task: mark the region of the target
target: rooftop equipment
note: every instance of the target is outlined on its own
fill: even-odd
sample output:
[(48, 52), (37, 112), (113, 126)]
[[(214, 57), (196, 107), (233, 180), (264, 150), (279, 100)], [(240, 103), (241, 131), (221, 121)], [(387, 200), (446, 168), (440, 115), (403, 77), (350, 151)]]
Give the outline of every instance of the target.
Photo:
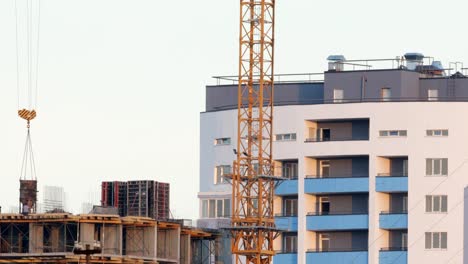
[(417, 67), (423, 64), (424, 55), (420, 53), (406, 53), (404, 56), (406, 60), (407, 64), (406, 65), (407, 69), (412, 70), (416, 70)]
[(344, 69), (344, 63), (342, 62), (346, 61), (345, 57), (342, 55), (331, 55), (327, 57), (328, 63), (328, 70), (331, 71), (343, 71)]

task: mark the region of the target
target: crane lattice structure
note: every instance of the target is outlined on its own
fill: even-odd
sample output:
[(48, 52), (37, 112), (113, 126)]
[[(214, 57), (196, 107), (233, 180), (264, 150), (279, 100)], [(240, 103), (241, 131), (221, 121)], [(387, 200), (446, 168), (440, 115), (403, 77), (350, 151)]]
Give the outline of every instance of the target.
[(279, 177), (274, 177), (273, 170), (272, 146), (273, 104), (274, 78), (273, 72), (274, 60), (274, 20), (275, 0), (240, 0), (240, 29), (238, 101), (238, 118), (237, 159), (234, 163), (232, 179), (232, 199), (233, 203), (231, 223), (232, 241), (232, 253), (234, 254), (236, 263), (247, 263), (263, 264), (270, 263), (274, 254), (273, 241), (278, 234), (275, 227), (273, 206), (274, 188)]

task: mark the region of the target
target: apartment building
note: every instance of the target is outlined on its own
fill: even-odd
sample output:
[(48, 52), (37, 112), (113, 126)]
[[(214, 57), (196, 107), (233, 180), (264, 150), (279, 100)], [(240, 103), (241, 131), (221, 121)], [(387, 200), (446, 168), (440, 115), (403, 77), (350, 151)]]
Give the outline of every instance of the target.
[[(329, 69), (322, 74), (277, 76), (275, 87), (274, 131), (275, 137), (273, 156), (275, 160), (275, 174), (289, 179), (278, 186), (275, 192), (276, 226), (284, 231), (274, 244), (277, 254), (274, 258), (274, 263), (353, 263), (357, 264), (370, 263), (391, 264), (414, 263), (468, 263), (464, 250), (464, 209), (464, 189), (468, 183), (468, 150), (463, 146), (467, 142), (468, 128), (464, 120), (468, 112), (468, 78), (463, 74), (464, 69), (444, 69), (441, 63), (417, 53), (410, 53), (394, 59), (350, 61), (341, 56), (329, 56)], [(200, 188), (198, 196), (200, 204), (200, 226), (212, 228), (228, 227), (231, 207), (231, 188), (222, 175), (230, 172), (237, 143), (237, 85), (232, 81), (236, 78), (221, 77), (216, 85), (206, 87), (206, 111), (201, 113), (200, 154)]]

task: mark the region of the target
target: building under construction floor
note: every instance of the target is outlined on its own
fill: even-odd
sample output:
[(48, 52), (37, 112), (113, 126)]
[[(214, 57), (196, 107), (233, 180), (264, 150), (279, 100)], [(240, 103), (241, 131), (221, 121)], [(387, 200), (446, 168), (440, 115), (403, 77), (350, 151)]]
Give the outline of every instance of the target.
[(197, 263), (203, 264), (220, 263), (218, 254), (224, 250), (217, 248), (221, 240), (220, 234), (206, 230), (196, 229), (184, 226), (181, 222), (173, 221), (157, 221), (151, 218), (135, 217), (122, 217), (114, 215), (106, 215), (36, 214), (24, 215), (18, 214), (0, 214), (0, 263), (86, 263), (86, 255), (75, 255), (77, 247), (89, 245), (89, 247), (98, 248), (100, 252), (91, 256), (88, 263), (178, 263), (182, 264)]
[(111, 182), (103, 182), (101, 189), (101, 200), (102, 206), (109, 207), (117, 207), (120, 216), (133, 216), (148, 217), (159, 220), (165, 220), (170, 218), (169, 211), (169, 202), (170, 188), (169, 184), (150, 180), (146, 180), (142, 181), (135, 181), (121, 182), (117, 181)]

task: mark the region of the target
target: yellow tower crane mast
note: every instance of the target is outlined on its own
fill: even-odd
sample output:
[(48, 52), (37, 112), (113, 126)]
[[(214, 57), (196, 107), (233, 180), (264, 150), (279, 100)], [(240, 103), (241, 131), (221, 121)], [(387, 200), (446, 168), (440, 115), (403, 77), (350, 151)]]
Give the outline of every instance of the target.
[(274, 254), (273, 241), (278, 234), (274, 221), (273, 201), (275, 184), (280, 178), (274, 176), (274, 169), (272, 155), (273, 104), (274, 90), (274, 54), (275, 0), (240, 0), (240, 38), (239, 53), (238, 104), (237, 158), (234, 162), (232, 178), (232, 202), (233, 200), (231, 223), (232, 243), (231, 247), (236, 263), (257, 264), (263, 264), (270, 263)]

